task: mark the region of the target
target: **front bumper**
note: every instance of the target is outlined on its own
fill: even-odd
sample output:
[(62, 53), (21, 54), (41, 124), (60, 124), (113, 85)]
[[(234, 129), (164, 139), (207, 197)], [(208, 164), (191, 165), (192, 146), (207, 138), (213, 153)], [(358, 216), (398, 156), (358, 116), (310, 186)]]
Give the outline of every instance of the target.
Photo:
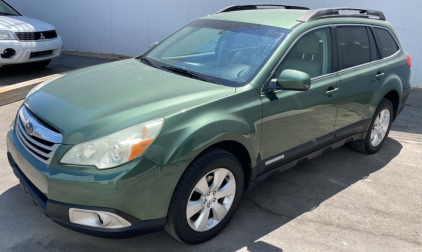
[[(19, 141), (14, 130), (10, 129), (6, 137), (8, 157), (10, 164), (25, 190), (33, 200), (45, 214), (59, 224), (71, 229), (88, 234), (105, 237), (119, 238), (153, 232), (164, 228), (167, 212), (173, 192), (181, 173), (184, 169), (183, 165), (156, 166), (154, 163), (143, 157), (138, 158), (124, 166), (106, 170), (98, 170), (92, 167), (78, 167), (59, 165), (58, 158), (68, 150), (69, 146), (62, 146), (57, 149), (56, 154), (49, 166), (43, 164), (26, 151)], [(97, 228), (71, 223), (69, 219), (69, 208), (109, 212), (119, 215), (131, 223), (128, 228), (113, 229)]]
[[(115, 209), (92, 207), (83, 206), (64, 203), (48, 199), (23, 173), (14, 161), (10, 153), (8, 153), (9, 162), (25, 193), (27, 193), (34, 203), (44, 214), (58, 224), (75, 231), (91, 235), (107, 238), (126, 238), (154, 232), (162, 230), (164, 227), (166, 222), (166, 218), (163, 218), (154, 220), (142, 221), (130, 215)], [(69, 218), (69, 210), (72, 208), (100, 211), (113, 213), (122, 217), (131, 223), (131, 226), (124, 228), (112, 229), (108, 229), (85, 226), (72, 223)]]
[[(63, 43), (61, 37), (59, 36), (55, 39), (42, 41), (27, 42), (16, 40), (10, 40), (0, 41), (0, 54), (2, 54), (4, 50), (10, 48), (15, 50), (16, 54), (9, 58), (4, 58), (0, 57), (0, 66), (5, 65), (26, 63), (46, 60), (61, 56)], [(52, 54), (41, 56), (35, 57), (31, 57), (32, 52), (48, 51), (53, 50)]]

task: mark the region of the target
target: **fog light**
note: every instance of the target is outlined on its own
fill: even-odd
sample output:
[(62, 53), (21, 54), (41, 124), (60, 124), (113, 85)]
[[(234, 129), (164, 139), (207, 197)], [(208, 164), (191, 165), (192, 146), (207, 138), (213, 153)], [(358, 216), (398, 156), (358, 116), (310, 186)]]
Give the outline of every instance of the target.
[(2, 58), (9, 58), (15, 55), (16, 53), (16, 51), (15, 50), (11, 48), (6, 48), (8, 49), (5, 49), (1, 55)]
[(93, 227), (113, 229), (118, 228), (122, 228), (126, 227), (131, 226), (131, 223), (119, 216), (115, 214), (107, 212), (87, 210), (81, 209), (69, 208), (69, 218), (72, 223)]

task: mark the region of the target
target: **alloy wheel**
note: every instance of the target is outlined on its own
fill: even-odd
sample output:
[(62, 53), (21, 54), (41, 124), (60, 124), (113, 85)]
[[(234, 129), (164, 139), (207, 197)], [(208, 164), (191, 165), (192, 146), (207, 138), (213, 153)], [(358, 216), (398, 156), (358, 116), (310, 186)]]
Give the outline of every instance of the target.
[(186, 211), (187, 221), (192, 229), (198, 232), (203, 232), (211, 229), (217, 225), (227, 214), (234, 200), (236, 189), (236, 182), (232, 173), (228, 170), (224, 168), (219, 168), (208, 173), (198, 181), (190, 195)]
[(387, 133), (389, 127), (390, 121), (390, 113), (388, 109), (385, 109), (380, 112), (375, 120), (372, 131), (371, 132), (371, 146), (376, 147), (381, 144)]

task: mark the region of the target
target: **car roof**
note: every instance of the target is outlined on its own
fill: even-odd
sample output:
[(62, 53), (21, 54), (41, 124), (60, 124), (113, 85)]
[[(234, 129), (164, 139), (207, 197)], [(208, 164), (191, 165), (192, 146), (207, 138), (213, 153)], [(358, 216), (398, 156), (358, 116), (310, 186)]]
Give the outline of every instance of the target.
[(290, 29), (301, 23), (296, 19), (298, 19), (309, 10), (276, 9), (260, 9), (258, 10), (248, 10), (228, 12), (224, 12), (211, 15), (201, 18), (204, 19), (221, 20), (228, 21), (232, 21), (264, 25), (283, 28)]
[[(389, 26), (384, 15), (381, 11), (343, 7), (337, 8), (326, 8), (311, 10), (302, 8), (306, 8), (304, 7), (262, 4), (257, 5), (246, 5), (230, 6), (215, 14), (206, 16), (202, 19), (209, 19), (240, 22), (291, 29), (302, 23), (338, 23), (339, 21), (347, 23), (356, 23), (357, 19), (361, 23), (373, 24), (376, 23), (383, 26)], [(265, 8), (260, 9), (257, 7), (266, 7), (269, 6), (282, 6), (287, 9)], [(347, 13), (347, 11), (353, 11), (356, 13)], [(342, 11), (346, 11), (346, 13), (340, 12)]]

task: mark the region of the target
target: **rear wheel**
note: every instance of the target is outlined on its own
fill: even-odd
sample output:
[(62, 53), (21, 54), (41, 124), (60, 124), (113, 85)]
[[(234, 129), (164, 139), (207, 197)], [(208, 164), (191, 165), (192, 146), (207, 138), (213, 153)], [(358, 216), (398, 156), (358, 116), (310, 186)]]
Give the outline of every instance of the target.
[(363, 153), (368, 154), (372, 154), (378, 152), (381, 148), (387, 138), (392, 125), (393, 115), (394, 110), (391, 101), (384, 99), (380, 104), (377, 109), (375, 113), (365, 139), (354, 141), (351, 144), (352, 148), (357, 151)]
[(182, 176), (175, 190), (170, 206), (167, 219), (166, 230), (174, 237), (182, 242), (190, 244), (196, 244), (204, 242), (212, 238), (222, 231), (232, 218), (238, 205), (243, 192), (244, 184), (244, 179), (243, 170), (238, 160), (230, 153), (221, 149), (214, 149), (205, 153), (195, 160), (188, 168)]

